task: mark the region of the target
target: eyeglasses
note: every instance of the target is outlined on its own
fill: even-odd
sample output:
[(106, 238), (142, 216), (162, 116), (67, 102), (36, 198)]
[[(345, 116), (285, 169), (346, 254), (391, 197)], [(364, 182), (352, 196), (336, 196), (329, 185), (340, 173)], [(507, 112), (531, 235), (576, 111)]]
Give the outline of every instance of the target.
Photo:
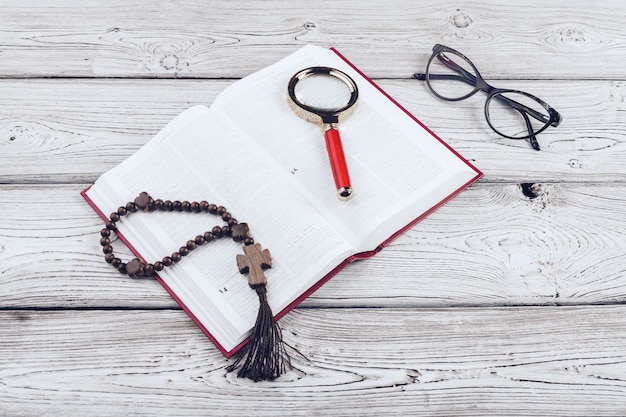
[(486, 119), (492, 130), (504, 137), (512, 139), (527, 139), (535, 150), (541, 150), (535, 136), (550, 126), (558, 126), (562, 119), (559, 113), (539, 98), (522, 91), (496, 88), (486, 83), (472, 62), (458, 51), (436, 43), (427, 65), (425, 74), (413, 74), (416, 79), (426, 81), (428, 87), (435, 96), (448, 101), (458, 101), (466, 99), (479, 91), (484, 91), (487, 95), (484, 110)]

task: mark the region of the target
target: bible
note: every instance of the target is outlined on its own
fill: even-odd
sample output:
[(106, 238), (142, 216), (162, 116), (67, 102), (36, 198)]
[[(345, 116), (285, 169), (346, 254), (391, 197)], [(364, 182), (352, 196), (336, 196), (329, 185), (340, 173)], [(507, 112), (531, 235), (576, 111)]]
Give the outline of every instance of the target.
[[(121, 205), (145, 191), (156, 198), (195, 201), (203, 200), (228, 207), (233, 216), (248, 223), (254, 240), (271, 249), (271, 269), (267, 269), (267, 301), (278, 320), (351, 262), (373, 256), (394, 239), (482, 176), (481, 172), (439, 138), (360, 71), (336, 50), (307, 45), (274, 64), (235, 82), (221, 92), (210, 106), (196, 105), (182, 112), (135, 153), (101, 176), (81, 194), (104, 220)], [(178, 263), (157, 273), (155, 277), (224, 354), (229, 358), (244, 345), (254, 324), (259, 302), (238, 267), (241, 245), (226, 239), (195, 250)], [(287, 84), (294, 73), (311, 66), (333, 67), (349, 75), (358, 84), (359, 98), (355, 111), (341, 124), (343, 145), (355, 196), (348, 201), (338, 200), (323, 139), (319, 127), (300, 118), (288, 107)], [(133, 215), (118, 222), (118, 236), (138, 258), (150, 261), (169, 255), (190, 237), (210, 228), (218, 220), (209, 215), (159, 211)]]

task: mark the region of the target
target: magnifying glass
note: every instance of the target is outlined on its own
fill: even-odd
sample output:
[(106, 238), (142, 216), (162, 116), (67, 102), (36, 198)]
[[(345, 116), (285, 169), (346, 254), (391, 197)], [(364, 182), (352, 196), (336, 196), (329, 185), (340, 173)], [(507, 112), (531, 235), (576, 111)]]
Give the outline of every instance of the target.
[(353, 195), (348, 170), (338, 128), (339, 121), (344, 119), (351, 114), (358, 97), (358, 89), (356, 84), (348, 75), (337, 69), (326, 67), (312, 67), (301, 70), (290, 79), (288, 86), (289, 103), (293, 111), (300, 117), (308, 121), (321, 125), (323, 130), (330, 163), (338, 195), (341, 200), (349, 200)]

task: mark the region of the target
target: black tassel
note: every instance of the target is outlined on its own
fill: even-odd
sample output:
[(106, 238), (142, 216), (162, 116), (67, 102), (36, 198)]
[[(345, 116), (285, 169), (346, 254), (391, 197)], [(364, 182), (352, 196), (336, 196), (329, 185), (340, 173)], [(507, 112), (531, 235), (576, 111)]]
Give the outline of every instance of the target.
[(266, 380), (274, 380), (291, 367), (290, 359), (286, 352), (280, 328), (274, 319), (273, 314), (267, 300), (265, 285), (259, 285), (255, 287), (260, 303), (257, 319), (249, 340), (234, 363), (226, 368), (229, 373), (238, 367), (241, 362), (245, 357), (245, 361), (237, 373), (238, 377), (245, 377), (255, 381)]

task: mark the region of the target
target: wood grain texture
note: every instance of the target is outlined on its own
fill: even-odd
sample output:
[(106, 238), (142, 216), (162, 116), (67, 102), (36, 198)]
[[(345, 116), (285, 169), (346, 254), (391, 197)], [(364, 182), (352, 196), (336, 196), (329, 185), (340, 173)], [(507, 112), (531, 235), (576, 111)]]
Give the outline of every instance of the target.
[[(0, 98), (0, 183), (89, 183), (136, 151), (176, 115), (193, 104), (209, 104), (231, 81), (191, 80), (0, 80), (0, 88), (4, 93)], [(526, 142), (501, 138), (488, 127), (483, 114), (484, 94), (460, 103), (445, 102), (434, 97), (420, 81), (412, 80), (378, 80), (381, 86), (438, 135), (469, 159), (485, 173), (484, 182), (545, 182), (564, 181), (585, 182), (626, 182), (626, 120), (621, 116), (626, 110), (626, 86), (623, 82), (587, 81), (508, 81), (501, 86), (526, 90), (542, 97), (563, 114), (563, 122), (558, 128), (550, 128), (539, 136), (542, 152), (533, 151)]]
[(623, 29), (623, 3), (618, 0), (607, 0), (596, 6), (583, 1), (571, 2), (549, 2), (534, 0), (504, 5), (498, 0), (469, 1), (427, 0), (417, 3), (400, 0), (381, 2), (344, 1), (337, 3), (298, 1), (263, 0), (206, 2), (199, 0), (149, 2), (145, 1), (30, 1), (8, 0), (0, 5), (0, 46), (0, 75), (10, 77), (240, 77), (266, 66), (307, 43), (336, 47), (350, 52), (356, 64), (375, 77), (404, 78), (415, 72), (415, 65), (424, 65), (434, 44), (440, 41), (460, 49), (477, 62), (488, 78), (578, 78), (583, 74), (588, 78), (617, 79), (623, 74), (621, 67), (626, 57), (626, 34)]
[[(626, 254), (622, 246), (626, 239), (626, 219), (621, 213), (626, 201), (619, 184), (535, 184), (525, 191), (519, 184), (478, 184), (465, 191), (398, 239), (373, 258), (352, 264), (306, 301), (305, 306), (435, 307), (450, 306), (488, 306), (525, 304), (548, 305), (626, 302)], [(176, 308), (175, 304), (158, 284), (150, 280), (132, 279), (120, 274), (104, 262), (99, 243), (99, 231), (104, 225), (79, 194), (81, 186), (67, 185), (0, 186), (0, 274), (3, 280), (0, 305), (7, 307), (119, 307), (123, 306)], [(115, 251), (124, 254), (119, 244)], [(271, 284), (271, 269), (267, 276)]]
[(0, 349), (0, 413), (13, 416), (143, 415), (178, 416), (268, 415), (301, 416), (394, 416), (423, 415), (450, 416), (623, 415), (626, 411), (626, 330), (624, 306), (598, 306), (594, 307), (454, 309), (427, 310), (413, 309), (307, 309), (293, 311), (281, 321), (286, 341), (301, 353), (292, 355), (293, 370), (272, 383), (256, 384), (224, 372), (228, 363), (182, 311), (0, 311), (0, 332), (4, 337)]
[[(530, 0), (520, 3), (491, 0), (358, 1), (196, 0), (133, 1), (3, 0), (0, 6), (0, 416), (270, 416), (504, 416), (626, 416), (626, 220), (624, 216), (626, 171), (626, 72), (625, 2), (616, 0), (599, 2)], [(97, 239), (102, 224), (78, 194), (102, 173), (132, 154), (181, 111), (195, 104), (209, 104), (230, 83), (276, 61), (308, 43), (336, 47), (442, 138), (486, 173), (484, 179), (428, 217), (372, 259), (352, 264), (280, 321), (285, 339), (292, 348), (294, 369), (277, 381), (257, 384), (226, 373), (227, 360), (155, 281), (125, 278), (103, 262)], [(497, 87), (522, 89), (541, 97), (563, 115), (563, 124), (540, 135), (541, 153), (524, 143), (498, 138), (483, 121), (484, 94), (456, 104), (438, 100), (411, 74), (423, 71), (435, 42), (457, 48), (473, 60), (485, 78)]]

